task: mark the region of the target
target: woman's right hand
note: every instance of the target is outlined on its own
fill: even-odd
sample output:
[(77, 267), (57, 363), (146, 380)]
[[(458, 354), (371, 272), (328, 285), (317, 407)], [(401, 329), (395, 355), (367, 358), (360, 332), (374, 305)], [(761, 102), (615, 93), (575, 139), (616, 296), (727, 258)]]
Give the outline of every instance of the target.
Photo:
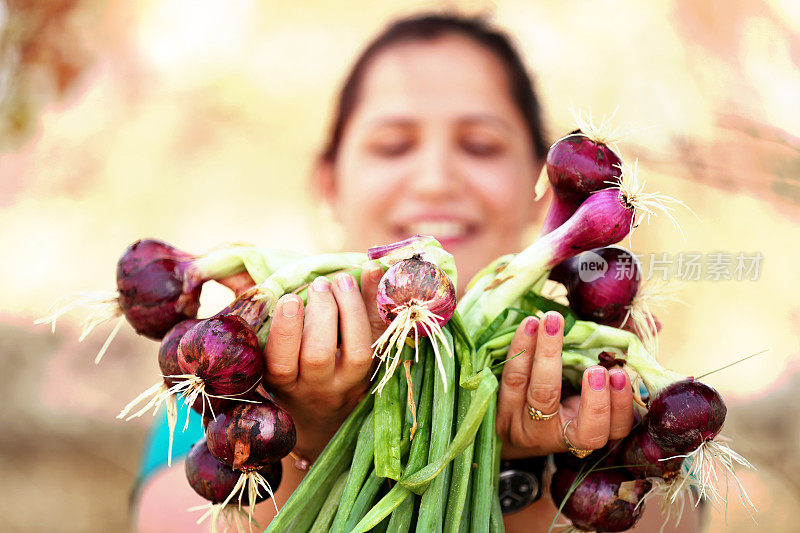
[(293, 294), (284, 295), (277, 303), (264, 353), (266, 365), (264, 385), (293, 417), (297, 432), (296, 454), (312, 460), (316, 458), (368, 388), (373, 368), (373, 342), (385, 327), (375, 307), (377, 287), (383, 271), (379, 265), (367, 264), (361, 274), (361, 292), (354, 277), (348, 273), (336, 274), (332, 283), (325, 277), (318, 278), (309, 286), (307, 302), (304, 308), (301, 298)]
[[(526, 318), (519, 326), (509, 348), (508, 359), (503, 370), (500, 387), (496, 428), (503, 441), (503, 458), (510, 459), (536, 456), (568, 451), (564, 435), (575, 448), (589, 450), (602, 448), (609, 440), (621, 439), (629, 433), (633, 422), (633, 401), (631, 384), (626, 372), (618, 368), (607, 370), (601, 366), (592, 366), (584, 371), (580, 396), (561, 399), (562, 375), (562, 348), (564, 321), (559, 313), (547, 312), (540, 323), (535, 317)], [(556, 413), (554, 417), (544, 420), (534, 420), (529, 413), (528, 406), (545, 415)]]

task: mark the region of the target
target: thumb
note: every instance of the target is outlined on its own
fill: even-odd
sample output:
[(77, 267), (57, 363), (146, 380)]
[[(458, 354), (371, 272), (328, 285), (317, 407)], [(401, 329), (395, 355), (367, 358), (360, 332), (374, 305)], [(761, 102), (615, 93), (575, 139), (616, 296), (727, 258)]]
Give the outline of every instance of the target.
[(384, 272), (380, 264), (373, 262), (369, 262), (363, 269), (361, 275), (361, 288), (362, 296), (364, 300), (371, 329), (373, 341), (377, 339), (383, 332), (387, 326), (380, 316), (377, 307), (377, 294), (378, 286)]

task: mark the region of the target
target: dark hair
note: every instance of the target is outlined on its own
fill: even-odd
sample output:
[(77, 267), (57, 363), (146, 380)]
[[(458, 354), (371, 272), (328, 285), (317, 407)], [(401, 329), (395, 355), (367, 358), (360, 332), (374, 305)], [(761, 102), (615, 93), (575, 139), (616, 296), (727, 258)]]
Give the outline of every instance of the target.
[(465, 17), (448, 14), (423, 14), (395, 21), (371, 42), (358, 59), (346, 79), (339, 96), (334, 120), (327, 144), (321, 155), (324, 160), (331, 162), (335, 160), (341, 142), (345, 127), (357, 104), (362, 79), (371, 60), (383, 50), (395, 44), (406, 42), (432, 40), (448, 34), (458, 34), (468, 37), (494, 54), (502, 63), (508, 76), (513, 101), (518, 108), (530, 133), (534, 153), (541, 159), (545, 158), (549, 147), (544, 138), (540, 109), (531, 80), (519, 55), (505, 34), (490, 27), (484, 19), (476, 17)]

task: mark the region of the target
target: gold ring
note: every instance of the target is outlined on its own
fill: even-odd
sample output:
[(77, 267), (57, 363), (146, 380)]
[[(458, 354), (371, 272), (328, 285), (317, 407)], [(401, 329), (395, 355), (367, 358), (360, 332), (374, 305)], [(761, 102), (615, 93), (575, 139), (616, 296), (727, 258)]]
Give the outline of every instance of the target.
[(575, 447), (569, 440), (566, 434), (567, 428), (574, 419), (570, 419), (564, 426), (562, 430), (562, 435), (564, 443), (570, 453), (577, 457), (581, 459), (585, 458), (593, 452), (593, 450), (587, 449), (580, 449)]
[(545, 414), (529, 405), (528, 404), (527, 408), (530, 418), (535, 421), (543, 421), (548, 420), (554, 418), (558, 414), (558, 410), (550, 414)]

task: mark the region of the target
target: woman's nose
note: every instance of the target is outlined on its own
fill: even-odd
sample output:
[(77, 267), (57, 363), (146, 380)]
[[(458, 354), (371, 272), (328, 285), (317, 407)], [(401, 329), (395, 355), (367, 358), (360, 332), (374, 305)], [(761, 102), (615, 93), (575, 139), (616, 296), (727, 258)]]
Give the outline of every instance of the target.
[(451, 195), (456, 189), (458, 180), (453, 162), (453, 154), (445, 143), (431, 143), (420, 151), (418, 163), (415, 167), (414, 175), (410, 177), (409, 187), (417, 195), (428, 198), (437, 198)]

